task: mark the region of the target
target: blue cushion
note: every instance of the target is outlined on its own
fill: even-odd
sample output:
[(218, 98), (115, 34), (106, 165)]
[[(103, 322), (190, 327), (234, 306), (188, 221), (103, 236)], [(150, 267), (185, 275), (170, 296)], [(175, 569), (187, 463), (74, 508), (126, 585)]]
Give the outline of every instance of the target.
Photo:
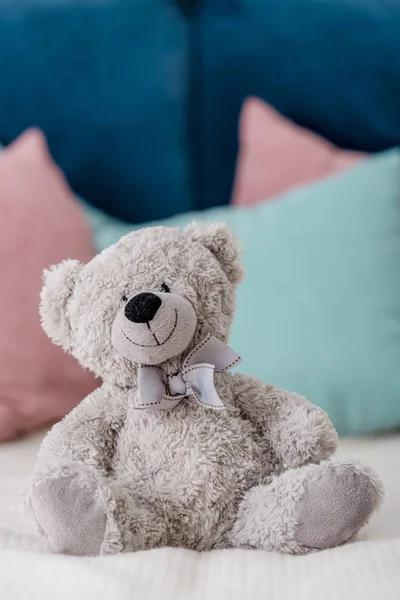
[[(0, 4), (0, 141), (9, 142), (29, 125), (40, 125), (49, 137), (51, 150), (77, 192), (112, 214), (137, 222), (227, 203), (230, 197), (237, 151), (237, 125), (241, 105), (247, 95), (258, 95), (277, 107), (281, 112), (341, 145), (363, 150), (378, 150), (400, 143), (400, 3), (375, 0), (211, 0), (34, 0), (3, 0)], [(200, 6), (195, 14), (186, 16), (180, 5)]]
[(174, 2), (154, 0), (137, 1), (133, 0), (31, 0), (28, 8), (26, 0), (0, 1), (0, 140), (8, 143), (30, 124), (40, 126), (48, 136), (50, 148), (56, 160), (66, 173), (74, 189), (103, 209), (127, 219), (138, 222), (201, 207), (191, 202), (189, 158), (186, 141), (188, 136), (187, 96), (188, 78), (186, 61), (188, 53), (187, 24)]
[[(270, 202), (252, 209), (226, 208), (178, 217), (164, 221), (167, 225), (182, 226), (195, 217), (204, 220), (225, 220), (233, 227), (243, 244), (246, 278), (240, 289), (231, 342), (243, 358), (241, 370), (284, 388), (299, 391), (328, 411), (341, 434), (369, 433), (400, 425), (400, 151), (388, 151), (337, 177), (291, 193), (276, 202)], [(88, 214), (94, 230), (96, 244), (100, 249), (114, 242), (132, 228), (90, 209)]]

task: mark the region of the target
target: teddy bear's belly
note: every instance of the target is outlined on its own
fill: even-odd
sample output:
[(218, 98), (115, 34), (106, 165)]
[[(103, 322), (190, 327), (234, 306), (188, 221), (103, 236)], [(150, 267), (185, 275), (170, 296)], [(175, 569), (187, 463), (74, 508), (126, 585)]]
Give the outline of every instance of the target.
[(226, 411), (212, 411), (191, 405), (187, 410), (183, 407), (169, 411), (135, 411), (127, 421), (120, 435), (115, 458), (114, 473), (135, 490), (152, 500), (160, 501), (169, 515), (171, 530), (171, 538), (169, 543), (202, 549), (212, 546), (215, 538), (232, 524), (239, 503), (245, 491), (266, 478), (276, 467), (273, 455), (266, 442), (261, 439), (249, 421), (231, 415)]

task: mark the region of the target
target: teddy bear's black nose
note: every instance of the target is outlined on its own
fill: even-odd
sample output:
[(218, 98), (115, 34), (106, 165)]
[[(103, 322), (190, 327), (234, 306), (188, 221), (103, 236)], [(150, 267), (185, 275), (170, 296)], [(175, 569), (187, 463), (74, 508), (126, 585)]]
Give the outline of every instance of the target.
[(126, 318), (135, 323), (147, 323), (153, 319), (162, 303), (162, 300), (155, 294), (147, 292), (138, 294), (129, 300), (125, 307), (125, 314)]

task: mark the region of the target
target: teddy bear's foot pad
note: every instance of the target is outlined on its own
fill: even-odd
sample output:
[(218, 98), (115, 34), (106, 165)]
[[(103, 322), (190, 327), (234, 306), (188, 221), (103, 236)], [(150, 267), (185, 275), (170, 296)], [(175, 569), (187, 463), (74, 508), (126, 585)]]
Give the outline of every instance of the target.
[(78, 474), (54, 478), (47, 477), (40, 480), (34, 485), (30, 500), (37, 524), (43, 532), (50, 548), (54, 552), (78, 555), (98, 555), (105, 535), (106, 525), (106, 509), (99, 490), (94, 487), (92, 481), (88, 480)]
[(317, 476), (305, 482), (305, 490), (297, 508), (297, 524), (294, 536), (295, 540), (304, 548), (317, 549), (323, 549), (337, 546), (351, 539), (366, 523), (381, 501), (382, 493), (380, 484), (367, 467), (348, 463), (334, 463), (329, 465), (320, 465), (321, 469)]

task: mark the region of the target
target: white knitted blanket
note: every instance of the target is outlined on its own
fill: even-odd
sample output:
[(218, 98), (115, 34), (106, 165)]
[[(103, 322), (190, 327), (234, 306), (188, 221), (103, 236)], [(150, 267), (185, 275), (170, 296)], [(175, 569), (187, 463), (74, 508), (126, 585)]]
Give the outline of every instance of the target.
[(163, 549), (140, 553), (96, 558), (81, 558), (48, 555), (44, 553), (30, 517), (24, 511), (21, 494), (34, 461), (40, 438), (35, 437), (0, 447), (0, 600), (201, 600), (314, 600), (400, 600), (400, 436), (384, 437), (371, 440), (350, 440), (342, 442), (340, 455), (365, 460), (378, 471), (386, 487), (386, 499), (379, 515), (375, 517), (357, 542), (339, 548), (302, 557), (283, 556), (273, 553), (235, 550), (217, 551), (200, 554), (178, 549)]

